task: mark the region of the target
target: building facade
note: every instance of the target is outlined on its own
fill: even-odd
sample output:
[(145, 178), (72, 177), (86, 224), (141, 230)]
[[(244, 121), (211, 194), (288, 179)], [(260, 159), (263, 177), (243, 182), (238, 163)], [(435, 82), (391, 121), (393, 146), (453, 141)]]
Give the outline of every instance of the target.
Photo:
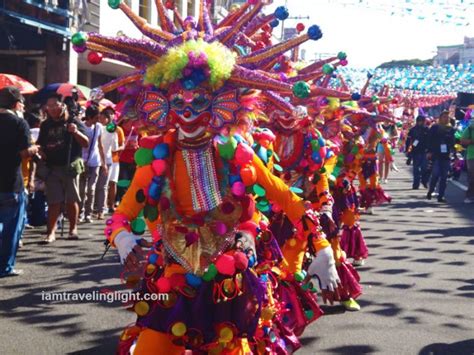
[[(141, 34), (132, 23), (121, 11), (109, 8), (107, 0), (0, 0), (0, 72), (15, 74), (25, 78), (40, 88), (50, 83), (67, 82), (94, 87), (133, 70), (130, 66), (105, 58), (100, 65), (91, 65), (87, 59), (87, 54), (77, 54), (73, 49), (70, 41), (71, 35), (78, 31), (96, 32), (110, 36), (124, 35), (133, 38), (143, 38)], [(152, 24), (157, 26), (158, 16), (153, 0), (125, 0), (133, 10)], [(183, 17), (194, 16), (198, 13), (199, 3), (195, 0), (176, 0), (175, 4)]]
[(41, 88), (45, 83), (62, 82), (69, 80), (69, 38), (71, 33), (70, 29), (74, 24), (74, 14), (69, 0), (0, 0), (0, 71), (4, 73), (10, 73), (19, 75), (27, 79)]
[(455, 65), (462, 64), (474, 64), (474, 37), (465, 37), (463, 44), (448, 46), (437, 46), (437, 54), (434, 59), (434, 65), (442, 65), (451, 64)]

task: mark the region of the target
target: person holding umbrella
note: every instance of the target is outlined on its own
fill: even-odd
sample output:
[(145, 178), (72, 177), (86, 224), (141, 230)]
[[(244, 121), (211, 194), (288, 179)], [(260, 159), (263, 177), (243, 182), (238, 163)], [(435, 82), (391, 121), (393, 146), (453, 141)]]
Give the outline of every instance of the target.
[(69, 222), (69, 239), (78, 239), (77, 228), (80, 198), (79, 189), (79, 176), (84, 170), (82, 158), (82, 148), (88, 147), (89, 141), (83, 123), (75, 118), (69, 118), (68, 111), (61, 95), (52, 92), (46, 103), (47, 119), (41, 124), (38, 143), (41, 147), (41, 154), (45, 160), (48, 171), (46, 175), (46, 184), (48, 208), (48, 222), (47, 235), (43, 242), (48, 243), (54, 242), (57, 221), (61, 211), (62, 204), (65, 203)]

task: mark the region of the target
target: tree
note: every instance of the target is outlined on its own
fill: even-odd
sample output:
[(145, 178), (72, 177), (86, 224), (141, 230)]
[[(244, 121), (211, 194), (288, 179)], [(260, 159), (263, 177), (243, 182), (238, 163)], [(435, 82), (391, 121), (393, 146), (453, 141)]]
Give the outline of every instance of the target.
[(433, 59), (419, 60), (421, 59), (410, 59), (408, 60), (393, 60), (389, 62), (382, 63), (382, 64), (377, 67), (380, 68), (388, 68), (398, 67), (419, 66), (428, 66), (433, 65)]

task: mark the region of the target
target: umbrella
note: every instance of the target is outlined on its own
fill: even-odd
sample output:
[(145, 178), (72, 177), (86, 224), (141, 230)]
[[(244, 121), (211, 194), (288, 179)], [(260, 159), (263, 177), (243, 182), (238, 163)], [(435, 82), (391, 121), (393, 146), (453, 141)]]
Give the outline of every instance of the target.
[(0, 89), (5, 87), (8, 86), (13, 86), (18, 88), (22, 94), (31, 94), (37, 92), (38, 90), (35, 86), (26, 80), (18, 76), (10, 74), (0, 74)]
[[(101, 111), (105, 109), (110, 107), (114, 109), (115, 111), (115, 106), (116, 106), (113, 102), (105, 98), (102, 98), (98, 103), (99, 107)], [(84, 107), (88, 107), (91, 105), (91, 101), (81, 100), (79, 100), (79, 104)]]
[(43, 102), (47, 100), (48, 96), (52, 93), (57, 93), (65, 97), (72, 96), (72, 92), (75, 87), (78, 92), (79, 100), (87, 100), (90, 94), (91, 89), (85, 86), (81, 85), (77, 85), (69, 83), (54, 83), (46, 86), (39, 90), (36, 96), (35, 100), (38, 102)]

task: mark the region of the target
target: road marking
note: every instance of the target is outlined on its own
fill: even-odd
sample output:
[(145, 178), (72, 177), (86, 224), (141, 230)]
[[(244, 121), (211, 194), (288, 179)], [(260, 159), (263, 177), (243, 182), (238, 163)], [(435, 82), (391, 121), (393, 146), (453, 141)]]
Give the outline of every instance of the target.
[(450, 180), (451, 183), (459, 188), (464, 191), (467, 191), (468, 189), (468, 187), (463, 184), (459, 182), (454, 180)]

